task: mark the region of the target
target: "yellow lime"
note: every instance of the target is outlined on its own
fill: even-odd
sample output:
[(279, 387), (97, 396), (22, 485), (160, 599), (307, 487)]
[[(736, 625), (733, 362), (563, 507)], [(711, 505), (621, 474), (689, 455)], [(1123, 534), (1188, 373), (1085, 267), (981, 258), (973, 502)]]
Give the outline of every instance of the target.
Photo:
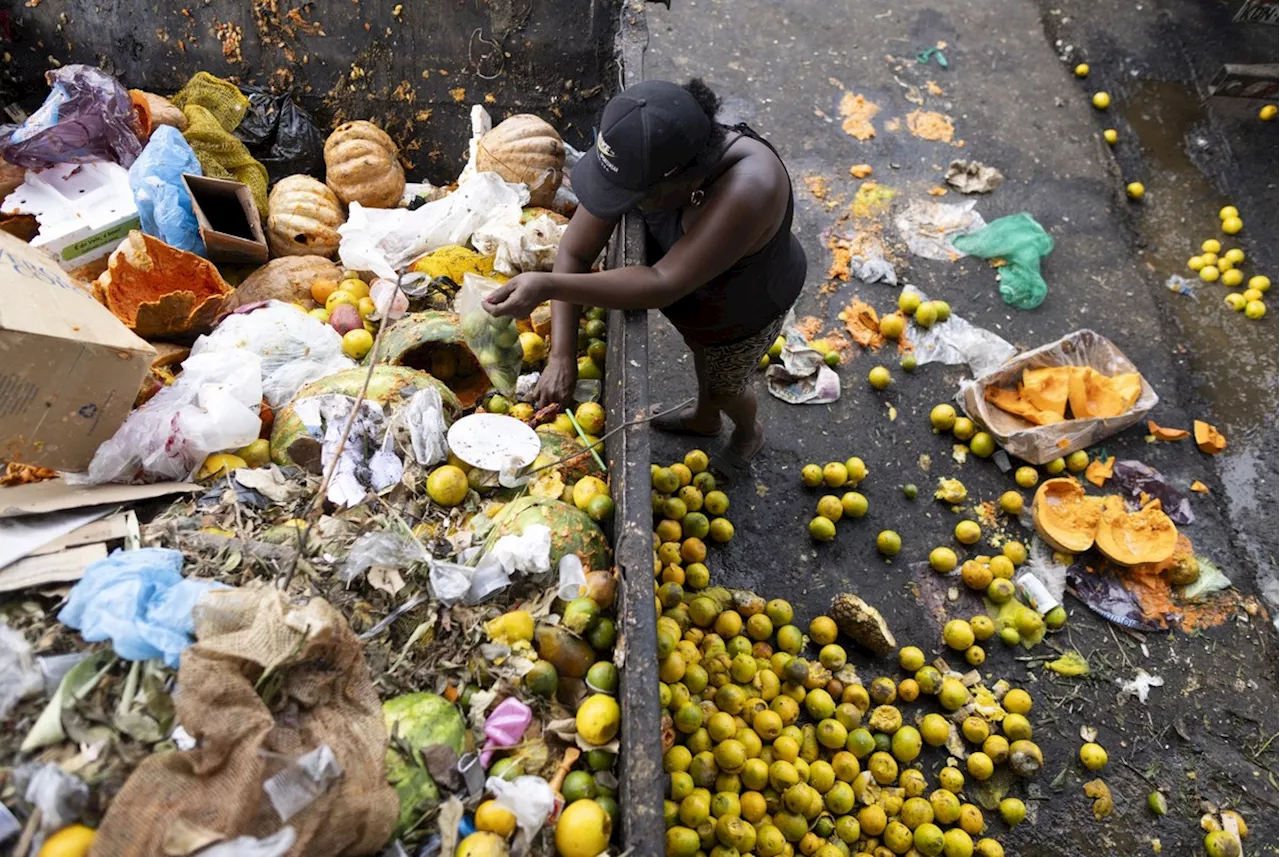
[[(957, 523), (954, 532), (956, 540), (962, 544), (967, 545), (972, 545), (978, 542), (981, 538), (981, 527), (974, 521), (965, 520)], [(1021, 502), (1020, 495), (1016, 495)]]
[(1104, 110), (1110, 106), (1111, 100), (1109, 94), (1104, 91), (1098, 91), (1092, 97), (1091, 102), (1094, 107), (1100, 110)]

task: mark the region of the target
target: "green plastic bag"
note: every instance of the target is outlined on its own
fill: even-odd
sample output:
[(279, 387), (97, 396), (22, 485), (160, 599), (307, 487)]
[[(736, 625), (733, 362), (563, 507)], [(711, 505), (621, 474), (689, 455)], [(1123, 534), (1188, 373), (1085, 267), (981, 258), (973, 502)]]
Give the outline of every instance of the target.
[(1007, 264), (999, 269), (1000, 293), (1005, 302), (1019, 309), (1034, 309), (1042, 303), (1047, 293), (1047, 286), (1040, 272), (1040, 260), (1053, 250), (1054, 240), (1029, 213), (1025, 212), (996, 219), (984, 227), (968, 234), (956, 236), (952, 241), (957, 250), (983, 258), (1003, 258)]

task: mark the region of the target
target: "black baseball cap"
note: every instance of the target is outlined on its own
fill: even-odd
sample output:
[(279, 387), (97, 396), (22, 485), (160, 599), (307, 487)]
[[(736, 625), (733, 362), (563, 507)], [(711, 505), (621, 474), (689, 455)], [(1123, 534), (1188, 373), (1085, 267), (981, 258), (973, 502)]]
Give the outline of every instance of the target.
[(634, 208), (654, 185), (678, 173), (692, 162), (705, 145), (711, 132), (711, 120), (689, 91), (672, 82), (653, 80), (632, 86), (611, 99), (605, 107), (592, 149), (584, 154), (572, 171), (572, 187), (580, 202), (593, 215), (603, 218), (615, 218)]

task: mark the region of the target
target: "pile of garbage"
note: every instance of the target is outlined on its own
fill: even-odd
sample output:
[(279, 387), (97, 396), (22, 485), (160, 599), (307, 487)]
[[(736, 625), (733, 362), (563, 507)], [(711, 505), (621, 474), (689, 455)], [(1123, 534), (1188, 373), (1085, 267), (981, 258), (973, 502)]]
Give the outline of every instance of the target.
[(350, 121), (325, 134), (293, 101), (201, 73), (168, 97), (133, 89), (98, 68), (70, 65), (49, 73), (49, 101), (19, 125), (1, 129), (0, 252), (38, 320), (0, 335), (23, 339), (30, 361), (17, 367), (40, 417), (18, 410), (4, 455), (0, 625), (0, 715), (6, 723), (0, 839), (13, 854), (257, 855), (553, 853), (592, 857), (608, 847), (618, 811), (617, 579), (606, 529), (614, 510), (602, 454), (606, 312), (588, 307), (578, 326), (576, 408), (534, 408), (534, 387), (549, 350), (550, 306), (520, 320), (488, 316), (483, 298), (513, 275), (550, 268), (576, 199), (561, 180), (576, 155), (545, 120), (522, 114), (496, 124), (476, 106), (469, 163), (449, 187), (407, 183), (394, 141), (371, 121)]

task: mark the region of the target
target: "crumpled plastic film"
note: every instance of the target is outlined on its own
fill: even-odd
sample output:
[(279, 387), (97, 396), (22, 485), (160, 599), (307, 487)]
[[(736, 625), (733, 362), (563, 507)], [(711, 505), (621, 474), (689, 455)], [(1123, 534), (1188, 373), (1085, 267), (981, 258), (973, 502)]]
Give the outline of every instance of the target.
[(1019, 309), (1032, 309), (1040, 305), (1047, 294), (1047, 286), (1040, 272), (1040, 260), (1051, 252), (1054, 246), (1054, 240), (1030, 214), (1024, 212), (997, 219), (975, 231), (954, 237), (951, 242), (958, 250), (983, 258), (1002, 258), (1006, 264), (998, 270), (1000, 295), (1006, 303)]

